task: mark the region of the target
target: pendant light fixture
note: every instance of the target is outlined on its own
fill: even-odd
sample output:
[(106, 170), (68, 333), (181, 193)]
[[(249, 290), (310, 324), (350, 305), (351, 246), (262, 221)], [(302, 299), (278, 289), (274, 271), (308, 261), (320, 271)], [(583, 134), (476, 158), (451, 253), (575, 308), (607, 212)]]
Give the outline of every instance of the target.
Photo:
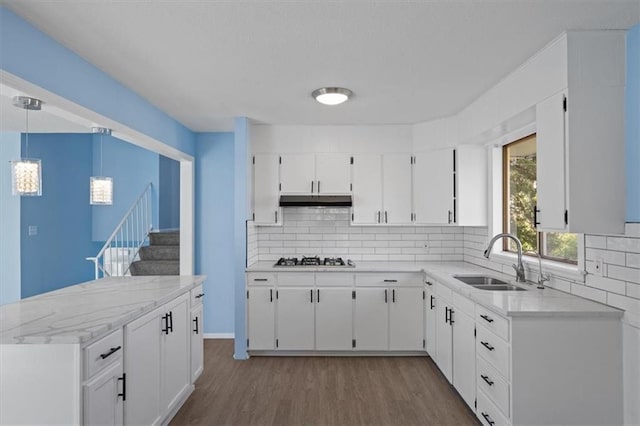
[(12, 191), (13, 195), (26, 196), (42, 196), (42, 167), (40, 159), (28, 158), (29, 148), (29, 124), (28, 119), (30, 110), (35, 111), (41, 110), (42, 100), (24, 96), (15, 96), (13, 99), (13, 105), (17, 107), (25, 110), (26, 120), (25, 147), (25, 158), (11, 161), (12, 185)]
[[(90, 205), (113, 205), (113, 181), (111, 177), (99, 176), (92, 176), (90, 179)], [(99, 127), (92, 127), (92, 133), (96, 134), (100, 134), (100, 176), (103, 172), (103, 154), (102, 150), (103, 140), (103, 135), (111, 135), (111, 129)]]

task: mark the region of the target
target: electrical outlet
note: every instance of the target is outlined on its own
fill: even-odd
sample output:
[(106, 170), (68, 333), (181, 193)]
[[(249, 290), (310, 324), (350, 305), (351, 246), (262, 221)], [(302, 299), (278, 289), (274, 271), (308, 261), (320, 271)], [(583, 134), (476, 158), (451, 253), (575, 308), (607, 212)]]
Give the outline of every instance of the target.
[(28, 228), (28, 236), (34, 236), (38, 234), (38, 227), (35, 225), (29, 225)]
[(601, 276), (603, 276), (603, 259), (601, 258), (595, 258), (594, 261), (595, 274)]

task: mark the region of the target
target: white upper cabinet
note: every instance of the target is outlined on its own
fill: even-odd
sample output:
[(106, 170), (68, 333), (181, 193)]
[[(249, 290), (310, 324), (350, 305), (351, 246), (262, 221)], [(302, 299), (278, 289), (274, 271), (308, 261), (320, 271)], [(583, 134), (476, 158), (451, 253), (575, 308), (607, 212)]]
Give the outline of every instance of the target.
[(579, 31), (567, 33), (567, 85), (565, 89), (541, 102), (536, 107), (536, 117), (538, 156), (538, 230), (583, 233), (624, 233), (625, 212), (624, 137), (625, 43), (625, 31)]
[(352, 211), (353, 215), (352, 220), (353, 224), (362, 225), (369, 225), (376, 224), (381, 222), (382, 201), (382, 159), (381, 155), (371, 154), (363, 154), (359, 155), (355, 155), (352, 170), (353, 189), (352, 194), (353, 206)]
[(317, 189), (315, 175), (315, 155), (311, 154), (283, 154), (281, 157), (280, 171), (281, 185), (281, 192), (284, 194), (308, 194), (315, 193)]
[(383, 176), (383, 183), (382, 187), (383, 199), (383, 212), (381, 218), (381, 223), (390, 224), (412, 224), (412, 206), (411, 202), (412, 184), (412, 176), (411, 172), (412, 156), (409, 154), (386, 154), (382, 156)]
[(452, 148), (427, 152), (415, 153), (413, 191), (415, 214), (415, 222), (422, 224), (453, 224), (454, 176), (454, 156)]
[(413, 178), (414, 221), (418, 224), (435, 225), (445, 224), (467, 226), (487, 226), (487, 158), (486, 149), (481, 146), (461, 146), (455, 149), (445, 149), (416, 153), (413, 168)]
[(347, 154), (318, 154), (316, 157), (316, 193), (323, 194), (346, 194), (350, 193), (351, 177), (351, 166), (350, 162), (351, 156)]
[(281, 223), (281, 216), (279, 204), (279, 186), (280, 182), (279, 167), (279, 156), (275, 154), (256, 154), (253, 158), (254, 186), (253, 192), (254, 196), (254, 222), (259, 225), (271, 225)]
[(348, 194), (350, 190), (350, 154), (282, 154), (280, 168), (281, 186), (281, 193), (286, 194)]

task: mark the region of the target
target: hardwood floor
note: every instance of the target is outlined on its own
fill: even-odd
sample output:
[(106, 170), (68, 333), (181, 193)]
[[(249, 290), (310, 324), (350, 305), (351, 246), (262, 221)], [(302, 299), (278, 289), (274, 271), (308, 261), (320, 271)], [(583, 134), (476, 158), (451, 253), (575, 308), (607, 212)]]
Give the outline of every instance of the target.
[(478, 421), (430, 359), (425, 357), (254, 357), (246, 361), (233, 360), (233, 340), (205, 340), (205, 370), (197, 382), (195, 391), (174, 418), (170, 425), (413, 425), (479, 425)]

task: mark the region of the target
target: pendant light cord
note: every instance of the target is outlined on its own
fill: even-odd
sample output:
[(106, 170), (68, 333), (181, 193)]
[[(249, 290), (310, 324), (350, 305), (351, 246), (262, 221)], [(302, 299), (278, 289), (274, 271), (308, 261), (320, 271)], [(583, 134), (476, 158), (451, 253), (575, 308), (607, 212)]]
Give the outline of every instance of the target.
[(26, 141), (25, 158), (29, 158), (29, 118), (28, 120), (29, 113), (28, 115), (29, 110), (27, 109), (25, 109), (26, 119), (26, 134), (25, 139)]
[(100, 137), (100, 176), (103, 176), (103, 135), (101, 132)]

